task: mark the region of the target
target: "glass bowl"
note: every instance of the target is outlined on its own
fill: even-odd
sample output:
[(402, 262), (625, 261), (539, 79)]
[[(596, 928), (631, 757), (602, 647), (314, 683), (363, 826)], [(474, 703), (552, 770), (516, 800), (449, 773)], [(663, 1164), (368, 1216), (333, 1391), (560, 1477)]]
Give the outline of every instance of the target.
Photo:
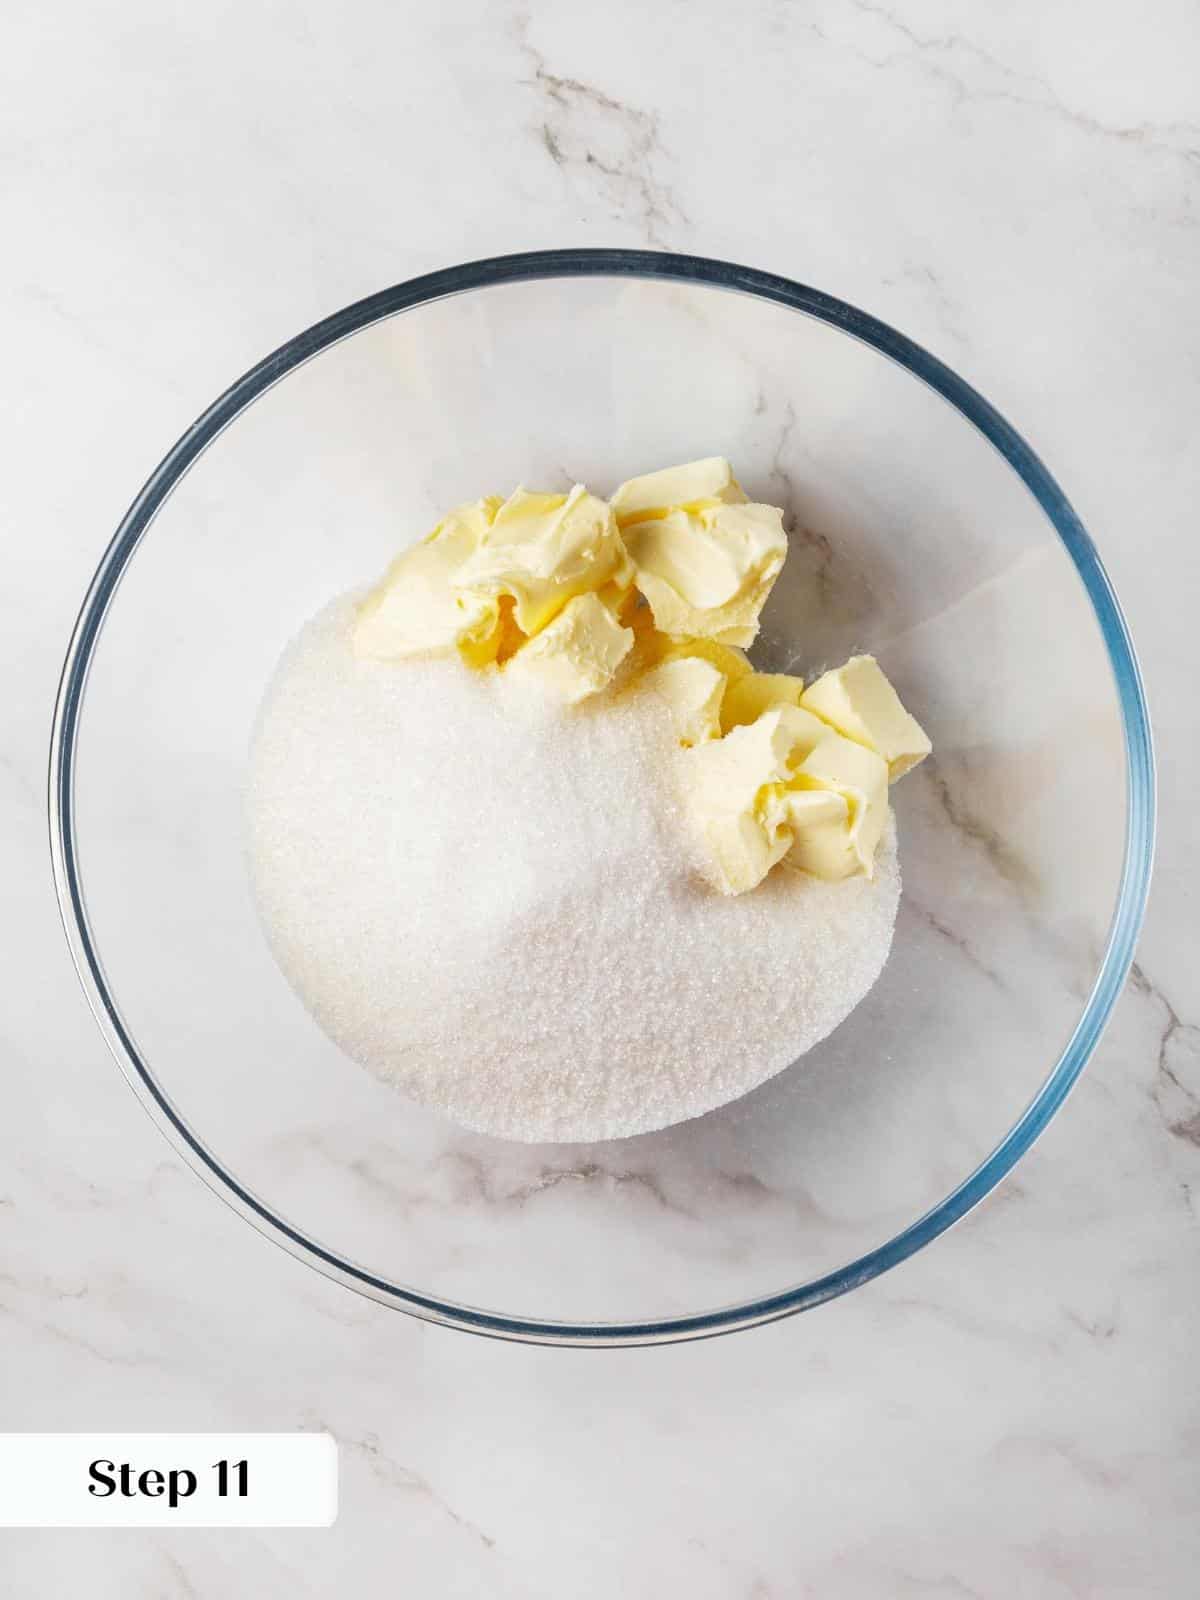
[[(181, 1154), (241, 1214), (304, 1261), (381, 1302), (457, 1328), (545, 1343), (608, 1345), (676, 1340), (745, 1327), (816, 1305), (874, 1277), (933, 1240), (997, 1185), (1053, 1115), (1092, 1052), (1129, 967), (1147, 891), (1153, 836), (1153, 761), (1143, 691), (1126, 626), (1094, 548), (1063, 494), (1022, 438), (964, 381), (896, 331), (830, 296), (751, 269), (695, 258), (629, 250), (533, 253), (458, 266), (376, 294), (297, 336), (224, 393), (172, 449), (135, 501), (99, 566), (67, 654), (53, 732), (50, 810), (55, 873), (68, 937), (89, 1002), (132, 1087)], [(263, 689), (284, 643), (333, 595), (371, 578), (446, 507), (518, 481), (552, 489), (579, 479), (603, 494), (637, 471), (715, 453), (729, 455), (750, 495), (787, 508), (790, 558), (765, 613), (759, 664), (813, 667), (872, 650), (931, 734), (936, 755), (895, 788), (905, 888), (892, 956), (877, 987), (825, 1043), (742, 1101), (662, 1132), (600, 1145), (526, 1146), (470, 1134), (411, 1104), (340, 1054), (310, 1020), (270, 958), (252, 904), (242, 850), (247, 743)]]

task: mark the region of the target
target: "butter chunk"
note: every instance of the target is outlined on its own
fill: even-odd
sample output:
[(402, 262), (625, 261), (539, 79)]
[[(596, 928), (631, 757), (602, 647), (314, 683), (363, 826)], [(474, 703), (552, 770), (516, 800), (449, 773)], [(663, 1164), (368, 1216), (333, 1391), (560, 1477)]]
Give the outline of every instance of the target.
[(538, 633), (575, 597), (613, 584), (626, 589), (634, 576), (610, 506), (577, 484), (568, 495), (536, 494), (519, 487), (499, 508), (472, 552), (455, 573), (454, 581), (461, 594), (497, 602), (502, 595), (512, 599), (515, 624), (527, 637)]
[(721, 736), (721, 707), (727, 688), (727, 677), (710, 661), (698, 656), (679, 656), (665, 661), (645, 674), (644, 683), (666, 702), (681, 745), (687, 748)]
[(787, 823), (793, 834), (793, 844), (783, 859), (784, 867), (805, 871), (821, 879), (836, 881), (858, 871), (858, 862), (849, 841), (850, 809), (845, 796), (832, 790), (787, 790), (782, 798)]
[(733, 646), (749, 646), (757, 635), (759, 614), (788, 554), (780, 509), (755, 503), (716, 504), (695, 511), (676, 508), (647, 520), (631, 522), (621, 530), (635, 570), (635, 582), (652, 609), (655, 625), (660, 631), (677, 638), (707, 638)]
[(841, 736), (802, 707), (779, 705), (762, 713), (754, 722), (736, 725), (721, 738), (697, 745), (684, 757), (689, 807), (703, 846), (710, 880), (725, 895), (739, 894), (754, 888), (779, 861), (833, 881), (858, 873), (873, 876), (875, 855), (888, 812), (886, 763), (876, 753)]
[(848, 823), (843, 832), (844, 848), (840, 855), (827, 843), (822, 845), (820, 877), (841, 878), (860, 871), (869, 877), (873, 876), (875, 855), (888, 812), (888, 764), (878, 754), (826, 728), (825, 734), (794, 767), (789, 787), (795, 791), (814, 790), (831, 792), (846, 802)]
[(726, 731), (736, 726), (752, 723), (765, 711), (781, 705), (799, 706), (804, 688), (803, 679), (789, 674), (750, 672), (731, 684), (722, 704), (721, 716), (722, 728)]
[(506, 666), (505, 671), (536, 682), (564, 704), (575, 704), (605, 688), (633, 645), (634, 635), (595, 594), (588, 593), (572, 598), (550, 622), (518, 649)]
[(754, 888), (793, 845), (794, 834), (782, 797), (792, 778), (794, 764), (816, 747), (829, 731), (816, 719), (798, 708), (780, 707), (761, 716), (752, 724), (737, 727), (720, 739), (700, 744), (684, 756), (689, 803), (704, 849), (709, 878), (721, 893), (734, 896)]
[(878, 753), (887, 763), (891, 782), (896, 780), (926, 757), (932, 749), (928, 736), (909, 713), (873, 657), (864, 655), (852, 657), (844, 666), (824, 674), (802, 695), (800, 704), (822, 718), (845, 737)]
[(354, 649), (359, 655), (385, 660), (452, 654), (463, 638), (486, 637), (495, 625), (496, 607), (484, 596), (464, 596), (456, 590), (456, 575), (486, 533), (501, 504), (499, 497), (490, 497), (452, 510), (422, 541), (399, 555), (389, 566), (384, 575), (359, 608), (353, 636)]
[(620, 485), (611, 498), (611, 504), (619, 523), (636, 520), (648, 513), (658, 513), (673, 508), (695, 508), (715, 502), (734, 503), (744, 502), (746, 497), (736, 480), (729, 462), (724, 457), (710, 457), (636, 477)]
[(754, 670), (745, 653), (739, 648), (703, 638), (676, 639), (652, 629), (643, 639), (643, 659), (647, 665), (670, 660), (698, 658), (710, 662), (732, 685)]

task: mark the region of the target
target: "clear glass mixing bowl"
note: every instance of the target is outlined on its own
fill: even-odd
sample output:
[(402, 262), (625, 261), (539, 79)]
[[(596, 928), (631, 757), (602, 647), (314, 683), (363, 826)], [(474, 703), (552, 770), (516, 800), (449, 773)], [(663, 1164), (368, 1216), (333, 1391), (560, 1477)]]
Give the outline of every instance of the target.
[[(460, 1328), (530, 1340), (597, 1345), (677, 1340), (742, 1327), (811, 1306), (864, 1282), (935, 1238), (997, 1184), (1047, 1123), (1089, 1057), (1126, 974), (1143, 909), (1153, 846), (1153, 768), (1146, 709), (1130, 639), (1097, 554), (1062, 493), (1022, 438), (963, 381), (897, 332), (829, 296), (756, 271), (695, 258), (626, 251), (560, 251), (462, 265), (385, 291), (304, 332), (233, 385), (174, 447), (137, 498), (101, 563), (69, 648), (54, 725), (50, 806), (54, 865), (68, 937), (89, 1000), (118, 1062), (166, 1135), (219, 1194), (281, 1245), (342, 1282), (395, 1307)], [(714, 453), (729, 455), (751, 495), (787, 507), (791, 558), (766, 610), (760, 662), (813, 666), (873, 650), (932, 736), (936, 755), (895, 789), (906, 887), (892, 957), (876, 989), (821, 1047), (741, 1102), (664, 1132), (597, 1146), (522, 1146), (470, 1134), (409, 1103), (341, 1055), (317, 1030), (273, 964), (255, 916), (243, 859), (242, 791), (250, 730), (266, 680), (286, 640), (333, 595), (374, 575), (445, 507), (514, 482), (553, 488), (580, 479), (603, 493), (634, 472)]]

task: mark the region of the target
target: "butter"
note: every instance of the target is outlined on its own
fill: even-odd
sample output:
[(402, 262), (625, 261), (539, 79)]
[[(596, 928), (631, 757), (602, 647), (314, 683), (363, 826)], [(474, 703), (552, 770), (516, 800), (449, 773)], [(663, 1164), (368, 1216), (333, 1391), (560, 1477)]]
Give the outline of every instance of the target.
[(724, 729), (724, 706), (733, 687), (754, 672), (743, 650), (707, 638), (675, 640), (654, 630), (642, 637), (640, 661), (644, 682), (666, 701), (681, 744), (688, 747), (720, 736)]
[(634, 644), (633, 630), (622, 625), (612, 610), (595, 594), (587, 593), (572, 598), (545, 627), (521, 645), (504, 667), (507, 674), (534, 682), (565, 704), (574, 704), (606, 688)]
[(903, 707), (872, 657), (856, 657), (806, 691), (802, 679), (790, 674), (743, 673), (727, 684), (719, 706), (723, 739), (691, 769), (692, 799), (717, 887), (731, 895), (753, 887), (778, 861), (833, 882), (857, 873), (873, 877), (875, 857), (888, 813), (887, 783), (929, 752), (929, 741)]
[(575, 597), (613, 583), (627, 588), (633, 575), (614, 516), (608, 504), (577, 484), (567, 496), (531, 493), (520, 487), (501, 505), (454, 576), (455, 587), (466, 596), (486, 598), (496, 608), (501, 596), (512, 598), (514, 622), (527, 637), (538, 633)]
[[(707, 871), (714, 886), (725, 895), (736, 895), (754, 888), (791, 847), (794, 836), (783, 807), (776, 803), (790, 776), (789, 757), (805, 735), (803, 721), (817, 722), (802, 712), (781, 708), (758, 719), (754, 724), (737, 727), (720, 739), (698, 745), (685, 755), (688, 799), (705, 850)], [(797, 727), (783, 720), (791, 716), (802, 720)], [(820, 739), (819, 723), (812, 742)]]
[(854, 872), (854, 859), (847, 846), (850, 807), (842, 794), (831, 791), (814, 790), (788, 790), (782, 798), (787, 822), (793, 834), (793, 844), (783, 859), (783, 866), (804, 871), (823, 879), (835, 881)]
[(354, 635), (354, 646), (358, 654), (384, 660), (398, 660), (413, 656), (453, 654), (461, 639), (488, 635), (494, 626), (494, 610), (485, 598), (462, 595), (455, 586), (458, 571), (477, 546), (503, 502), (497, 497), (491, 497), (452, 510), (423, 540), (397, 557), (360, 607)]
[(353, 642), (359, 654), (387, 660), (459, 652), (467, 664), (479, 669), (513, 655), (526, 638), (539, 632), (576, 596), (602, 589), (622, 598), (630, 589), (634, 572), (609, 505), (578, 485), (568, 495), (531, 493), (519, 487), (506, 501), (493, 496), (451, 512), (425, 540), (396, 559), (360, 609)]
[(453, 510), (424, 540), (395, 559), (359, 609), (353, 634), (356, 653), (384, 660), (457, 653), (465, 664), (527, 681), (563, 704), (574, 705), (609, 688), (615, 679), (647, 689), (666, 704), (680, 746), (686, 801), (713, 885), (728, 896), (752, 890), (778, 862), (834, 882), (853, 874), (871, 875), (888, 812), (888, 785), (930, 753), (930, 743), (871, 656), (857, 656), (807, 687), (795, 674), (755, 672), (743, 651), (758, 633), (759, 615), (787, 553), (780, 509), (748, 501), (725, 458), (712, 457), (630, 479), (606, 503), (578, 484), (566, 495), (515, 490), (506, 500), (491, 496)]
[(672, 508), (696, 509), (714, 503), (742, 503), (747, 498), (734, 477), (729, 461), (722, 457), (710, 457), (690, 463), (660, 470), (621, 483), (610, 501), (619, 524), (640, 520), (647, 514), (660, 514)]
[(932, 744), (922, 728), (906, 710), (895, 691), (873, 657), (862, 655), (851, 658), (844, 666), (824, 674), (801, 697), (800, 704), (822, 718), (845, 737), (879, 754), (887, 763), (891, 782), (896, 780), (930, 754)]
[(793, 675), (751, 672), (731, 683), (722, 705), (721, 716), (722, 727), (725, 732), (735, 726), (753, 723), (764, 711), (783, 705), (799, 706), (804, 688), (803, 680)]
[(644, 675), (643, 682), (667, 704), (680, 744), (688, 748), (721, 737), (721, 702), (727, 693), (727, 677), (712, 662), (699, 656), (680, 655), (652, 668)]
[(698, 658), (710, 662), (732, 685), (754, 670), (742, 649), (705, 638), (675, 639), (651, 629), (643, 638), (642, 651), (644, 660), (648, 665), (683, 658)]
[[(818, 834), (802, 852), (799, 864), (823, 877), (836, 879), (860, 872), (872, 878), (876, 851), (886, 820), (888, 809), (888, 768), (881, 756), (828, 729), (816, 745), (795, 765), (790, 787), (794, 791), (828, 791), (844, 800), (848, 815), (843, 826), (827, 836), (823, 819)], [(797, 813), (790, 813), (795, 828)]]
[(725, 457), (711, 457), (637, 477), (621, 484), (612, 497), (612, 508), (635, 570), (635, 584), (650, 605), (657, 630), (677, 639), (707, 638), (732, 646), (749, 646), (758, 632), (758, 617), (787, 553), (779, 508), (749, 503)]
[(707, 504), (697, 510), (675, 507), (647, 519), (622, 524), (622, 534), (635, 570), (634, 581), (652, 609), (656, 628), (672, 637), (709, 638), (731, 646), (749, 646), (757, 635), (759, 614), (785, 560), (787, 546), (780, 509), (748, 502)]
[(886, 763), (875, 753), (842, 737), (802, 707), (780, 705), (761, 714), (754, 722), (735, 726), (721, 738), (698, 745), (685, 756), (689, 803), (704, 847), (711, 881), (724, 894), (739, 894), (755, 887), (777, 862), (787, 858), (791, 865), (835, 881), (856, 872), (873, 875), (875, 854), (888, 812)]

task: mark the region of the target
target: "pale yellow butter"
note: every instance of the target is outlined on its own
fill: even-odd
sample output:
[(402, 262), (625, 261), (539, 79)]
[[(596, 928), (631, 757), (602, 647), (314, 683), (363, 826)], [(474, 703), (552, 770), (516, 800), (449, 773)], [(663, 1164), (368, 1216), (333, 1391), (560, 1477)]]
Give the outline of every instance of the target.
[(735, 477), (728, 460), (722, 457), (710, 457), (636, 477), (621, 484), (612, 496), (611, 503), (619, 524), (639, 520), (648, 514), (660, 513), (672, 508), (696, 508), (716, 502), (733, 503), (745, 502), (746, 497)]
[(763, 714), (752, 724), (737, 726), (722, 738), (697, 745), (683, 757), (686, 793), (695, 825), (705, 847), (706, 862), (713, 885), (728, 896), (753, 889), (790, 848), (795, 838), (781, 797), (791, 780), (794, 763), (816, 746), (829, 731), (818, 719), (795, 707), (781, 707)]
[(652, 518), (623, 525), (622, 534), (635, 570), (635, 583), (650, 604), (657, 629), (673, 637), (708, 638), (734, 646), (748, 647), (757, 635), (759, 614), (786, 558), (787, 546), (780, 509), (748, 502), (737, 504), (713, 504), (694, 511), (676, 507)]
[(708, 661), (723, 675), (730, 685), (754, 671), (745, 653), (739, 648), (703, 638), (675, 639), (652, 629), (643, 639), (642, 652), (644, 662), (648, 666), (659, 662), (687, 658), (698, 658)]
[(634, 576), (610, 505), (577, 484), (567, 496), (531, 493), (520, 487), (502, 504), (453, 579), (459, 590), (472, 596), (484, 596), (496, 603), (503, 596), (511, 597), (515, 623), (527, 637), (540, 632), (574, 596), (595, 591), (611, 583), (627, 586)]
[(505, 672), (517, 678), (532, 680), (564, 704), (575, 704), (607, 687), (616, 671), (633, 646), (634, 635), (595, 594), (588, 593), (572, 598), (544, 628), (521, 645), (505, 666)]
[(823, 879), (836, 881), (857, 870), (856, 859), (849, 845), (850, 808), (843, 794), (826, 790), (800, 790), (788, 789), (781, 798), (787, 823), (793, 834), (793, 844), (783, 859), (783, 865)]
[(887, 815), (887, 767), (882, 758), (838, 734), (802, 707), (782, 705), (762, 713), (754, 722), (735, 726), (721, 738), (698, 746), (686, 755), (685, 787), (712, 881), (726, 895), (752, 890), (780, 859), (826, 879), (841, 879), (855, 872), (873, 876), (875, 854)]
[(488, 633), (494, 624), (495, 609), (484, 597), (464, 595), (456, 588), (457, 573), (478, 544), (502, 503), (499, 497), (489, 497), (451, 511), (426, 538), (397, 557), (359, 609), (353, 643), (358, 654), (385, 660), (453, 653), (462, 638)]
[(705, 854), (705, 866), (711, 882), (722, 894), (735, 895), (752, 890), (791, 847), (793, 835), (781, 814), (765, 815), (758, 802), (766, 785), (785, 782), (791, 739), (763, 718), (758, 724), (736, 728), (722, 739), (698, 745), (687, 754), (688, 797)]
[(813, 842), (820, 850), (811, 858), (821, 864), (808, 867), (824, 877), (839, 878), (858, 871), (873, 877), (875, 854), (888, 813), (888, 775), (886, 763), (879, 755), (826, 728), (824, 737), (795, 765), (789, 788), (799, 791), (812, 790), (831, 792), (845, 800), (848, 814), (841, 836), (845, 848), (839, 853), (832, 838)]
[(639, 683), (666, 703), (681, 746), (687, 803), (711, 881), (725, 895), (750, 891), (779, 861), (827, 880), (871, 874), (888, 811), (888, 784), (930, 753), (930, 743), (871, 656), (857, 656), (810, 686), (792, 674), (754, 672), (743, 651), (758, 632), (759, 614), (788, 550), (780, 509), (747, 501), (726, 459), (715, 456), (627, 481), (608, 504), (578, 485), (566, 495), (517, 490), (506, 499), (488, 497), (451, 512), (425, 540), (396, 559), (359, 609), (354, 636), (356, 652), (386, 660), (455, 653), (473, 668), (491, 668), (528, 681), (563, 704), (576, 704), (608, 688), (623, 665), (622, 682)]
[(722, 726), (725, 731), (737, 726), (751, 723), (765, 711), (781, 705), (799, 706), (804, 688), (803, 679), (789, 674), (750, 672), (731, 685), (723, 701), (721, 714)]
[(933, 748), (927, 734), (907, 711), (873, 656), (861, 655), (853, 657), (841, 667), (824, 674), (803, 693), (800, 703), (849, 739), (878, 753), (886, 762), (893, 782), (925, 758)]
[(541, 631), (575, 596), (604, 589), (622, 597), (630, 588), (634, 572), (609, 505), (578, 485), (568, 494), (533, 494), (519, 487), (507, 500), (492, 496), (451, 513), (425, 540), (396, 559), (360, 609), (354, 640), (357, 653), (382, 659), (445, 654), (457, 649), (469, 666), (482, 668), (513, 653), (526, 638)]

